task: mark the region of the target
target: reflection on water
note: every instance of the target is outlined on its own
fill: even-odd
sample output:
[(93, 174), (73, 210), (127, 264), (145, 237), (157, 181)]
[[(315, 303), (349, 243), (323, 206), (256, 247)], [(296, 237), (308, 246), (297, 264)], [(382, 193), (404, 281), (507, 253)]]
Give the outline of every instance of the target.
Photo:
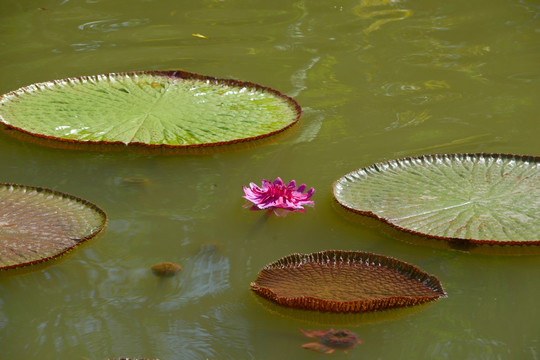
[(94, 51), (98, 49), (103, 43), (103, 41), (93, 40), (92, 40), (87, 43), (75, 43), (70, 45), (74, 50), (75, 51)]
[(362, 19), (373, 19), (370, 25), (363, 30), (366, 35), (377, 30), (383, 25), (393, 21), (403, 20), (414, 14), (411, 10), (395, 8), (389, 9), (381, 8), (388, 5), (393, 6), (398, 5), (402, 2), (398, 0), (362, 0), (360, 4), (354, 7), (352, 11), (357, 16)]
[(209, 308), (207, 313), (195, 321), (188, 321), (181, 319), (172, 319), (167, 322), (167, 330), (163, 332), (163, 326), (150, 327), (149, 332), (157, 348), (165, 348), (175, 354), (181, 354), (187, 359), (219, 359), (232, 359), (236, 358), (255, 359), (260, 358), (254, 351), (251, 339), (252, 338), (250, 321), (241, 316), (231, 316), (243, 312), (243, 306), (231, 303), (224, 303)]
[(408, 126), (415, 126), (420, 125), (431, 118), (431, 116), (428, 111), (429, 110), (424, 110), (418, 113), (413, 111), (407, 110), (407, 111), (396, 113), (396, 121), (390, 124), (391, 125), (384, 130), (391, 130)]
[[(60, 0), (56, 2), (30, 1), (0, 1), (0, 94), (40, 81), (121, 71), (179, 69), (225, 78), (247, 80), (266, 85), (295, 97), (305, 110), (299, 127), (286, 136), (253, 148), (206, 155), (164, 156), (125, 152), (95, 152), (46, 148), (0, 133), (2, 181), (49, 187), (86, 198), (108, 211), (110, 222), (104, 236), (64, 261), (29, 274), (0, 278), (0, 358), (81, 359), (131, 358), (192, 359), (312, 358), (314, 354), (301, 348), (305, 319), (274, 314), (254, 300), (248, 286), (262, 266), (287, 254), (335, 249), (369, 251), (399, 258), (438, 276), (450, 296), (409, 316), (346, 324), (364, 340), (361, 357), (383, 359), (492, 358), (536, 358), (540, 353), (538, 291), (538, 257), (490, 256), (397, 241), (383, 229), (350, 222), (332, 208), (331, 183), (346, 173), (384, 160), (431, 153), (460, 152), (500, 152), (538, 155), (540, 71), (538, 64), (538, 3), (526, 0), (465, 1), (349, 0), (334, 2), (298, 0), (257, 3), (245, 0), (135, 1)], [(279, 176), (315, 186), (316, 206), (305, 213), (270, 219), (258, 227), (259, 214), (243, 209), (241, 185)], [(152, 275), (150, 265), (169, 260), (184, 266), (184, 271), (163, 280)], [(326, 326), (338, 326), (331, 318)]]
[[(219, 252), (219, 245), (213, 244), (206, 244), (201, 247), (201, 251), (184, 263), (184, 270), (177, 275), (175, 279), (163, 279), (159, 292), (154, 293), (156, 303), (155, 307), (160, 311), (166, 312), (178, 310), (185, 304), (196, 304), (202, 299), (207, 296), (215, 298), (230, 287), (229, 279), (230, 269), (229, 259), (223, 256)], [(172, 286), (169, 280), (175, 281), (176, 285)]]
[(190, 268), (186, 269), (188, 272), (189, 280), (186, 284), (181, 297), (187, 301), (192, 302), (197, 299), (209, 295), (216, 296), (230, 287), (229, 280), (229, 274), (230, 270), (229, 259), (219, 254), (219, 245), (211, 244), (206, 244), (202, 246), (201, 250), (196, 256)]
[[(218, 350), (209, 346), (213, 338), (213, 334), (209, 330), (205, 328), (198, 322), (188, 322), (181, 319), (177, 319), (168, 321), (168, 331), (160, 334), (162, 328), (161, 326), (154, 330), (156, 335), (156, 342), (157, 348), (166, 348), (173, 353), (181, 354), (187, 358), (196, 359), (201, 358), (216, 358), (219, 354)], [(149, 330), (153, 332), (151, 327)]]
[(7, 326), (9, 321), (8, 320), (7, 316), (4, 313), (2, 309), (4, 308), (3, 303), (4, 303), (2, 299), (0, 299), (0, 330), (2, 330)]

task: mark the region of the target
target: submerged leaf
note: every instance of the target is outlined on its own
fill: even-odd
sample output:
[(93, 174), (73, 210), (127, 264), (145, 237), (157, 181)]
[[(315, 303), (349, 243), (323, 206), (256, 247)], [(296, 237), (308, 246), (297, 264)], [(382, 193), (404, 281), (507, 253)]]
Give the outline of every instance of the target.
[(319, 342), (313, 342), (302, 345), (303, 348), (323, 353), (330, 354), (336, 349), (343, 350), (346, 354), (348, 350), (354, 349), (357, 344), (361, 344), (362, 342), (355, 333), (345, 329), (341, 329), (335, 330), (332, 328), (326, 331), (321, 330), (307, 331), (300, 329), (301, 332), (307, 337), (319, 339)]
[(337, 180), (333, 189), (336, 200), (345, 208), (361, 214), (376, 217), (401, 230), (420, 235), (455, 242), (464, 241), (476, 244), (503, 245), (540, 245), (540, 157), (494, 154), (449, 154), (445, 155), (431, 155), (414, 158), (408, 158), (379, 163), (352, 172)]
[(9, 184), (0, 184), (0, 248), (0, 270), (27, 266), (47, 261), (57, 257), (72, 249), (81, 243), (95, 236), (105, 227), (107, 219), (106, 214), (95, 205), (87, 201), (71, 195), (43, 188)]

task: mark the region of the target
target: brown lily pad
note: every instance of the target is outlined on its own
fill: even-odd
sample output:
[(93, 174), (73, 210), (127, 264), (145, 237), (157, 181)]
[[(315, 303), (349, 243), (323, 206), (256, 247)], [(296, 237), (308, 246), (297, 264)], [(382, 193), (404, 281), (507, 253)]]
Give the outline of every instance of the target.
[(44, 188), (10, 184), (0, 184), (0, 270), (19, 268), (45, 262), (56, 258), (66, 253), (87, 240), (95, 236), (104, 229), (107, 219), (106, 213), (97, 206), (86, 200), (64, 193)]
[(367, 312), (409, 306), (433, 301), (447, 296), (439, 280), (414, 266), (390, 257), (364, 252), (328, 250), (309, 254), (292, 254), (265, 266), (259, 273), (256, 280), (251, 283), (251, 289), (261, 296), (284, 306), (301, 309), (334, 312)]

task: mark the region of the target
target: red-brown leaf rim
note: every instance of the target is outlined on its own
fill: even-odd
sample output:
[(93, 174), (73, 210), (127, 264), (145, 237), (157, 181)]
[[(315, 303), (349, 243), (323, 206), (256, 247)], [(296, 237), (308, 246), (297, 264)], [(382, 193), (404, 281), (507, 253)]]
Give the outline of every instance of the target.
[(351, 312), (356, 313), (382, 310), (421, 304), (447, 296), (438, 278), (428, 274), (414, 266), (393, 258), (366, 252), (330, 250), (306, 254), (292, 254), (267, 265), (260, 271), (255, 281), (251, 283), (251, 289), (261, 296), (283, 306), (301, 309), (341, 313)]

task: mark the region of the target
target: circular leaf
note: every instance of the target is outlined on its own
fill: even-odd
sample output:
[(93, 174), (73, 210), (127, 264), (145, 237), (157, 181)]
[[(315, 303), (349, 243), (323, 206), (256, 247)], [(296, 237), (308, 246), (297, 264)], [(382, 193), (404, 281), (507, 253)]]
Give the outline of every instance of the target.
[(343, 207), (362, 214), (376, 217), (401, 230), (424, 236), (451, 241), (464, 241), (476, 244), (503, 245), (540, 245), (540, 157), (497, 154), (448, 154), (444, 155), (432, 155), (388, 161), (354, 171), (337, 180), (333, 187), (334, 196)]
[(332, 250), (307, 254), (292, 254), (266, 266), (260, 271), (255, 281), (251, 283), (251, 289), (260, 295), (281, 305), (301, 309), (335, 312), (366, 312), (415, 305), (435, 300), (446, 295), (438, 279), (413, 266), (396, 259), (365, 252), (352, 252)]
[(59, 80), (30, 85), (4, 95), (0, 99), (0, 119), (8, 128), (46, 139), (74, 143), (97, 144), (121, 144), (179, 148), (221, 145), (260, 139), (281, 132), (297, 122), (301, 114), (301, 108), (293, 99), (267, 87), (247, 82), (215, 78), (179, 71), (116, 73)]
[(43, 188), (11, 184), (0, 184), (0, 259), (0, 270), (15, 268), (32, 265), (53, 259), (63, 254), (96, 235), (105, 227), (107, 220), (106, 214), (97, 206), (87, 201), (71, 195)]

